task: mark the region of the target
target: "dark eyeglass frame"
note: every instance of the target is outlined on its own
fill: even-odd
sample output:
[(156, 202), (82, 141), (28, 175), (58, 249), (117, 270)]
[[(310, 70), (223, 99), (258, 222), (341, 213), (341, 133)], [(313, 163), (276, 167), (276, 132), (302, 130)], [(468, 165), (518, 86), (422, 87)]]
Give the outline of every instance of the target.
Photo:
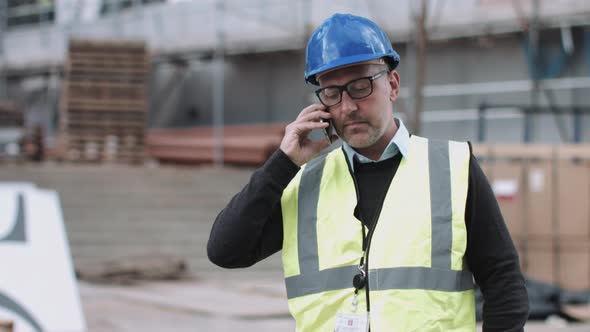
[[(388, 69), (381, 71), (372, 76), (361, 77), (350, 81), (343, 85), (338, 86), (334, 85), (321, 88), (315, 91), (316, 96), (319, 100), (324, 106), (329, 107), (335, 106), (341, 103), (342, 99), (342, 95), (345, 90), (351, 98), (354, 99), (363, 99), (368, 97), (372, 94), (373, 90), (373, 81), (384, 75), (385, 73), (389, 73)], [(369, 80), (370, 86), (370, 90), (368, 94), (364, 96), (360, 97), (353, 97), (348, 89), (349, 85), (361, 80)], [(339, 98), (337, 102), (328, 104), (324, 102), (320, 96), (322, 92), (326, 89), (334, 89), (334, 88), (338, 89), (339, 93)]]

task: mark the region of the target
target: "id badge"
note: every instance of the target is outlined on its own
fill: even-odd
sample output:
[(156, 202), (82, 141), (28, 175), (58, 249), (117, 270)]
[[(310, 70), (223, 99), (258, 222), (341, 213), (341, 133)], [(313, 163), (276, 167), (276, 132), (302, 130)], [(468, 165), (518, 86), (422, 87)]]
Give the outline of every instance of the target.
[(367, 332), (369, 329), (369, 324), (368, 313), (354, 314), (346, 314), (338, 313), (336, 316), (336, 324), (334, 332)]

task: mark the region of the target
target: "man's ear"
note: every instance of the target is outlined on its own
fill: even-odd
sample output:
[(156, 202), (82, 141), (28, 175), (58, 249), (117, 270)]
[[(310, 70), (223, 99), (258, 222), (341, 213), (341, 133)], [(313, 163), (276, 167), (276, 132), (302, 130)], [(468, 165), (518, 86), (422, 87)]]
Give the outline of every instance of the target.
[(391, 89), (390, 94), (390, 99), (393, 103), (398, 97), (400, 92), (400, 77), (398, 72), (394, 70), (387, 75), (389, 84)]

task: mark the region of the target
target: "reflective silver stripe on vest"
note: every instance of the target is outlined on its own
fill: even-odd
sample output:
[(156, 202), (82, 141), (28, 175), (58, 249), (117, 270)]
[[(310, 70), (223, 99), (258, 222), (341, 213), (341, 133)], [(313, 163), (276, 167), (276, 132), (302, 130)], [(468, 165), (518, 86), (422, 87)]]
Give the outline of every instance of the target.
[(448, 141), (433, 140), (428, 140), (428, 147), (429, 169), (432, 227), (431, 225), (432, 236), (431, 251), (432, 249), (431, 264), (432, 268), (450, 269), (451, 265), (452, 237), (452, 212), (449, 152), (449, 145)]
[[(369, 270), (369, 286), (371, 290), (412, 289), (447, 291), (465, 291), (473, 288), (472, 274), (468, 271), (459, 271), (451, 270), (452, 228), (452, 213), (449, 154), (448, 142), (444, 141), (429, 140), (429, 165), (432, 223), (432, 267), (398, 267)], [(285, 279), (288, 299), (334, 290), (352, 288), (352, 278), (359, 271), (356, 265), (319, 270), (317, 234), (317, 206), (319, 199), (320, 184), (325, 163), (325, 155), (311, 161), (304, 170), (301, 178), (298, 195), (298, 249), (300, 274)]]
[(348, 288), (352, 288), (352, 279), (359, 271), (357, 266), (345, 266), (343, 267), (331, 268), (326, 270), (309, 272), (289, 277), (285, 279), (288, 299), (328, 291)]
[(396, 267), (394, 268), (373, 269), (369, 270), (369, 280), (370, 290), (411, 289), (418, 289), (444, 291), (462, 291), (472, 289), (473, 285), (472, 274), (468, 271), (460, 271), (423, 267)]
[(298, 223), (297, 227), (298, 235), (297, 241), (300, 273), (305, 274), (309, 272), (316, 272), (319, 270), (318, 255), (317, 230), (317, 206), (319, 199), (320, 184), (325, 163), (326, 153), (312, 160), (305, 166), (300, 182), (298, 194)]
[[(468, 290), (473, 288), (472, 274), (468, 271), (443, 270), (424, 267), (396, 267), (394, 268), (373, 269), (369, 270), (369, 282), (371, 290), (408, 289), (419, 289), (445, 291), (461, 291)], [(352, 279), (358, 272), (358, 266), (345, 266), (307, 273), (289, 277), (285, 279), (288, 299), (322, 292), (348, 288), (352, 288)]]

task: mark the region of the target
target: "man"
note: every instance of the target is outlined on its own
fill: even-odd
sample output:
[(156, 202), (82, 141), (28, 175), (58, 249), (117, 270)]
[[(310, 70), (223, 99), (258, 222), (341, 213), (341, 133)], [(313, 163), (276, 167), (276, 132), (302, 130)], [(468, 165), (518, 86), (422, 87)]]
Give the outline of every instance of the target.
[[(527, 295), (516, 252), (490, 187), (467, 143), (430, 140), (409, 134), (402, 121), (394, 118), (392, 110), (400, 89), (400, 78), (395, 69), (400, 60), (386, 35), (370, 20), (358, 16), (336, 14), (324, 22), (312, 35), (307, 47), (306, 81), (320, 87), (316, 93), (320, 102), (304, 108), (295, 121), (288, 125), (279, 149), (218, 216), (212, 229), (208, 245), (208, 254), (211, 261), (222, 267), (233, 268), (250, 266), (282, 249), (283, 262), (289, 307), (299, 331), (368, 331), (423, 331), (475, 331), (474, 279), (481, 288), (485, 299), (484, 316), (484, 331), (522, 331), (528, 314)], [(311, 141), (307, 136), (313, 129), (326, 129), (331, 124), (343, 143), (341, 148), (327, 149), (329, 141)]]

